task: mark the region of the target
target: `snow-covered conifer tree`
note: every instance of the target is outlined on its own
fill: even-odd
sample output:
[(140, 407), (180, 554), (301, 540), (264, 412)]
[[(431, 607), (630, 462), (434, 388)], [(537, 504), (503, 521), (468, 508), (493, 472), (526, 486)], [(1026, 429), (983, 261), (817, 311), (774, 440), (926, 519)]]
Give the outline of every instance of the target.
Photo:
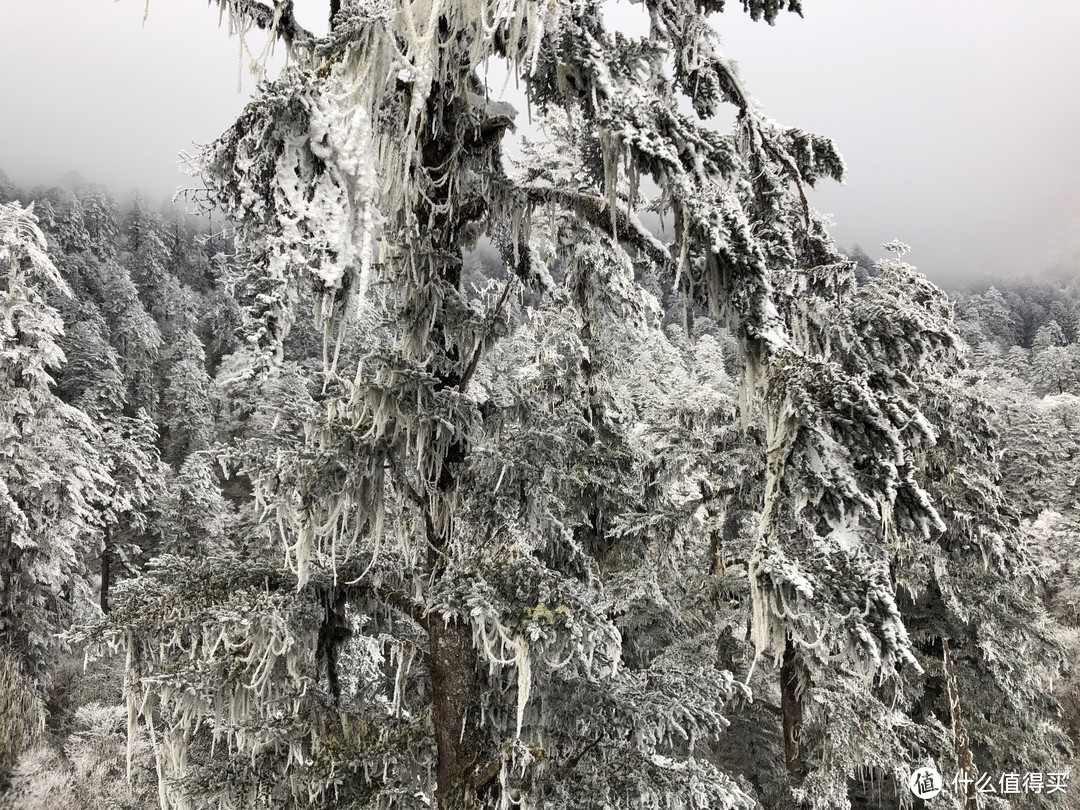
[(169, 266), (173, 263), (171, 252), (164, 242), (168, 234), (161, 218), (146, 209), (141, 197), (137, 197), (133, 207), (128, 213), (125, 231), (125, 253), (123, 260), (146, 308), (158, 324), (168, 342), (174, 332), (168, 328), (191, 307), (186, 301), (183, 286), (174, 274), (169, 273)]
[(1040, 327), (1036, 333), (1032, 343), (1032, 351), (1036, 354), (1049, 347), (1058, 347), (1066, 345), (1067, 341), (1063, 330), (1056, 320), (1051, 319), (1044, 325)]
[(125, 385), (127, 407), (132, 414), (141, 408), (152, 414), (158, 413), (158, 379), (155, 367), (161, 350), (162, 338), (159, 328), (140, 300), (137, 289), (125, 268), (114, 260), (104, 260), (96, 270), (96, 288), (101, 314), (110, 327), (110, 342), (117, 350)]
[(147, 530), (152, 516), (163, 507), (166, 485), (166, 470), (157, 449), (158, 430), (145, 411), (139, 410), (131, 417), (117, 411), (98, 414), (102, 437), (104, 460), (114, 483), (102, 516), (103, 534), (101, 551), (99, 604), (103, 612), (109, 611), (109, 592), (114, 581), (138, 568), (148, 550)]
[(1071, 344), (1067, 346), (1051, 344), (1032, 352), (1032, 383), (1039, 393), (1053, 394), (1074, 393), (1080, 390), (1080, 344)]
[[(706, 17), (724, 4), (645, 0), (650, 35), (632, 38), (608, 27), (602, 2), (369, 0), (335, 3), (330, 33), (319, 39), (299, 26), (290, 3), (220, 0), (236, 30), (263, 28), (284, 42), (295, 64), (262, 88), (237, 121), (200, 159), (210, 196), (237, 224), (247, 270), (241, 286), (250, 339), (233, 382), (257, 390), (283, 368), (299, 300), (311, 299), (322, 340), (322, 371), (297, 388), (272, 424), (274, 452), (257, 454), (241, 441), (231, 458), (253, 482), (261, 536), (284, 550), (283, 560), (231, 547), (196, 561), (163, 556), (154, 575), (131, 585), (105, 632), (131, 654), (131, 710), (155, 741), (164, 805), (421, 807), (571, 807), (729, 808), (750, 806), (748, 792), (714, 764), (709, 749), (723, 731), (723, 706), (744, 690), (716, 661), (717, 627), (729, 619), (719, 599), (694, 604), (680, 575), (695, 548), (709, 576), (725, 565), (721, 533), (726, 459), (704, 468), (663, 438), (652, 373), (630, 386), (631, 357), (681, 356), (665, 342), (634, 273), (658, 275), (734, 335), (744, 369), (738, 415), (763, 438), (758, 517), (742, 557), (755, 654), (779, 666), (783, 760), (799, 799), (820, 807), (845, 806), (845, 777), (885, 756), (898, 774), (905, 755), (891, 734), (822, 769), (811, 756), (851, 738), (814, 740), (810, 686), (862, 731), (883, 705), (868, 684), (920, 664), (895, 591), (900, 542), (930, 545), (948, 529), (920, 481), (920, 460), (937, 439), (910, 376), (950, 352), (952, 338), (937, 328), (938, 302), (894, 331), (873, 295), (865, 301), (871, 334), (848, 314), (855, 278), (807, 202), (806, 187), (842, 175), (842, 162), (829, 140), (770, 121), (749, 98)], [(538, 114), (566, 114), (548, 157), (508, 173), (501, 148), (516, 116), (486, 82), (490, 61), (504, 60)], [(500, 250), (505, 271), (479, 291), (463, 286), (463, 255), (482, 235)], [(690, 414), (682, 437), (725, 454), (725, 419)], [(675, 239), (661, 243), (637, 219), (647, 209), (672, 220)], [(745, 0), (750, 15), (770, 21), (797, 1)], [(732, 132), (718, 134), (708, 122), (726, 105), (736, 114)], [(224, 762), (209, 755), (220, 746), (240, 753)]]
[(85, 301), (73, 312), (60, 343), (67, 360), (57, 378), (57, 390), (65, 400), (95, 416), (121, 410), (125, 400), (125, 386), (118, 353), (108, 342), (110, 331), (93, 301)]
[(112, 483), (95, 448), (101, 436), (84, 412), (63, 402), (53, 391), (52, 373), (65, 360), (57, 342), (64, 328), (57, 313), (44, 302), (40, 286), (67, 288), (45, 252), (45, 240), (30, 211), (17, 203), (0, 206), (0, 272), (4, 273), (0, 295), (0, 497), (0, 647), (17, 659), (25, 674), (34, 679), (42, 678), (49, 654), (56, 648), (55, 634), (66, 627), (79, 596), (86, 591), (85, 560), (94, 551), (99, 527), (96, 510), (105, 503)]
[(76, 193), (80, 200), (82, 219), (89, 237), (89, 245), (94, 254), (103, 259), (116, 258), (121, 248), (121, 231), (119, 223), (119, 213), (115, 200), (102, 187), (80, 184), (76, 189)]
[(171, 363), (167, 375), (167, 384), (163, 396), (163, 408), (167, 432), (166, 441), (168, 459), (178, 470), (190, 453), (208, 450), (213, 441), (213, 429), (210, 399), (210, 380), (205, 367), (205, 353), (199, 340), (190, 329), (184, 331), (169, 350)]
[(194, 558), (211, 553), (221, 553), (224, 543), (227, 508), (221, 492), (218, 478), (219, 468), (214, 458), (206, 451), (188, 453), (171, 487), (165, 510), (162, 542), (165, 553)]
[[(919, 408), (906, 435), (922, 445), (912, 462), (943, 521), (932, 534), (919, 536), (901, 523), (885, 538), (902, 617), (922, 669), (907, 668), (900, 678), (869, 689), (845, 676), (809, 685), (816, 728), (805, 736), (806, 745), (819, 747), (810, 758), (817, 772), (809, 787), (820, 792), (814, 806), (826, 807), (849, 793), (848, 781), (855, 772), (871, 773), (869, 792), (857, 790), (850, 797), (868, 807), (904, 801), (912, 761), (930, 760), (946, 774), (969, 768), (973, 774), (1009, 772), (1024, 762), (1050, 768), (1063, 751), (1061, 730), (1051, 723), (1057, 709), (1047, 695), (1058, 662), (1053, 626), (1036, 598), (1032, 562), (1023, 547), (1017, 515), (1003, 495), (998, 465), (999, 447), (989, 404), (976, 392), (974, 374), (964, 369), (947, 296), (899, 259), (878, 263), (878, 274), (851, 297), (848, 324), (861, 339), (840, 341), (843, 362), (862, 369), (870, 385), (897, 401), (902, 397)], [(905, 245), (886, 245), (901, 253)]]

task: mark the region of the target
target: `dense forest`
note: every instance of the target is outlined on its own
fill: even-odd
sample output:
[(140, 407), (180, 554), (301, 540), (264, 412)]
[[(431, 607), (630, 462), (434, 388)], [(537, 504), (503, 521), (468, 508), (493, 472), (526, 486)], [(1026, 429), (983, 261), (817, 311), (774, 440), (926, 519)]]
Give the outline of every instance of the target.
[[(269, 28), (295, 59), (198, 159), (204, 187), (181, 204), (152, 205), (139, 193), (121, 201), (74, 176), (49, 189), (0, 184), (0, 808), (283, 808), (631, 810), (1080, 807), (1069, 774), (1080, 739), (1080, 534), (1080, 280), (994, 280), (944, 292), (905, 262), (902, 242), (880, 263), (834, 245), (805, 188), (843, 175), (843, 163), (829, 140), (766, 119), (720, 53), (706, 15), (724, 4), (645, 0), (653, 30), (637, 40), (606, 28), (600, 2), (334, 2), (325, 38), (304, 31), (286, 3), (221, 0), (237, 29)], [(519, 74), (538, 123), (504, 159), (515, 110), (489, 98), (482, 64), (497, 57)], [(941, 794), (919, 799), (909, 781), (920, 767), (940, 773)], [(768, 22), (799, 4), (746, 0), (746, 12)], [(708, 123), (721, 107), (735, 107), (734, 131), (720, 135)]]

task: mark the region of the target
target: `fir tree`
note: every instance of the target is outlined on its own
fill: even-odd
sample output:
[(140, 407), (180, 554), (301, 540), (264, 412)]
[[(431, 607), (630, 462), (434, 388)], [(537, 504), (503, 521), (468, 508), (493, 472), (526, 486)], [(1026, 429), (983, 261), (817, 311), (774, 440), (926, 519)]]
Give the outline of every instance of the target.
[(82, 210), (82, 220), (85, 224), (90, 247), (94, 254), (103, 260), (115, 259), (121, 250), (121, 234), (119, 222), (119, 212), (114, 199), (101, 187), (80, 184), (76, 191)]
[(149, 550), (148, 529), (157, 511), (163, 509), (162, 498), (166, 485), (166, 475), (157, 448), (158, 430), (145, 411), (139, 410), (131, 417), (116, 411), (101, 415), (98, 421), (101, 427), (104, 459), (114, 483), (103, 517), (103, 534), (100, 558), (100, 575), (99, 604), (103, 612), (108, 612), (110, 587), (121, 576), (139, 571)]
[(96, 282), (100, 311), (110, 329), (110, 342), (118, 352), (121, 372), (124, 380), (127, 406), (132, 415), (140, 408), (156, 415), (158, 402), (158, 377), (155, 369), (162, 343), (162, 337), (159, 329), (146, 310), (126, 269), (114, 261), (103, 261), (98, 269)]
[(108, 343), (109, 329), (93, 302), (85, 300), (69, 320), (69, 325), (60, 341), (67, 361), (57, 378), (57, 391), (64, 399), (95, 417), (122, 409), (126, 394), (119, 356), (115, 348)]
[(1067, 343), (1064, 332), (1056, 320), (1051, 320), (1039, 328), (1035, 335), (1032, 345), (1032, 350), (1035, 355), (1047, 348), (1064, 346)]
[(170, 349), (170, 366), (166, 376), (167, 384), (164, 391), (163, 408), (167, 433), (165, 437), (166, 457), (179, 470), (185, 459), (193, 453), (208, 450), (213, 442), (213, 429), (210, 399), (210, 380), (206, 370), (205, 352), (197, 337), (187, 329)]
[(202, 451), (187, 455), (173, 483), (164, 515), (163, 552), (193, 558), (221, 552), (225, 545), (227, 508), (220, 490), (217, 463), (208, 452)]
[(1033, 385), (1039, 393), (1054, 394), (1061, 394), (1080, 390), (1080, 344), (1070, 344), (1069, 346), (1055, 345), (1048, 345), (1040, 350), (1033, 350), (1031, 368)]
[(166, 291), (168, 283), (179, 284), (169, 272), (170, 254), (165, 242), (165, 227), (160, 218), (146, 209), (141, 196), (137, 196), (133, 207), (128, 214), (125, 231), (125, 249), (124, 262), (146, 308), (160, 324), (168, 315), (167, 309), (171, 296)]
[[(104, 634), (130, 652), (131, 711), (154, 737), (164, 805), (439, 807), (750, 807), (749, 788), (716, 765), (726, 707), (746, 692), (723, 665), (736, 623), (749, 620), (754, 658), (777, 664), (779, 739), (791, 798), (820, 808), (849, 805), (848, 778), (869, 767), (897, 782), (911, 762), (942, 755), (957, 738), (935, 717), (913, 718), (911, 728), (869, 739), (867, 730), (891, 721), (887, 688), (912, 701), (927, 670), (928, 642), (981, 641), (965, 606), (935, 603), (944, 631), (896, 595), (897, 579), (925, 594), (932, 579), (897, 540), (967, 572), (972, 553), (1004, 556), (989, 482), (974, 539), (932, 453), (939, 430), (923, 410), (940, 403), (933, 367), (952, 363), (956, 348), (937, 292), (896, 264), (858, 290), (853, 273), (808, 205), (805, 188), (844, 170), (830, 141), (766, 119), (748, 97), (705, 17), (722, 6), (647, 0), (651, 36), (637, 39), (607, 30), (601, 3), (335, 4), (330, 34), (318, 39), (298, 25), (290, 6), (223, 0), (237, 28), (266, 27), (288, 47), (296, 65), (263, 87), (235, 124), (201, 157), (209, 195), (239, 226), (248, 345), (227, 368), (236, 390), (248, 389), (230, 462), (253, 483), (246, 538), (196, 560), (163, 555), (148, 578), (127, 584)], [(738, 415), (764, 451), (745, 465), (757, 492), (736, 498), (725, 480), (741, 473), (730, 447), (732, 404), (725, 382), (691, 366), (680, 373), (715, 388), (705, 402), (658, 408), (660, 374), (632, 372), (632, 358), (722, 364), (707, 339), (680, 350), (665, 336), (638, 274), (658, 277), (732, 333), (744, 371)], [(489, 98), (484, 64), (505, 58), (540, 114), (565, 111), (552, 144), (532, 150), (521, 173), (507, 175), (501, 150), (515, 111)], [(167, 395), (173, 463), (202, 450), (203, 399), (205, 367), (196, 351), (175, 362)], [(312, 374), (288, 352), (299, 301), (313, 301), (322, 369)], [(464, 254), (483, 235), (501, 252), (505, 272), (477, 292), (463, 286)], [(636, 216), (649, 207), (674, 220), (675, 241), (663, 245)], [(987, 623), (1030, 617), (1009, 590)], [(1000, 690), (1010, 674), (972, 653), (971, 667)], [(769, 21), (800, 4), (748, 1), (746, 10)], [(727, 104), (737, 115), (732, 133), (718, 135), (706, 123)], [(695, 564), (716, 595), (696, 600), (685, 584)], [(729, 569), (743, 570), (734, 608), (722, 598)], [(660, 429), (661, 413), (683, 418), (683, 430)], [(219, 744), (241, 751), (225, 763), (210, 756)], [(716, 462), (693, 461), (694, 443), (717, 454)], [(643, 177), (660, 189), (646, 200)]]
[(0, 294), (0, 340), (4, 341), (0, 364), (0, 539), (0, 648), (17, 660), (24, 674), (41, 681), (50, 655), (56, 648), (56, 633), (70, 622), (80, 595), (87, 590), (85, 562), (100, 533), (96, 510), (107, 501), (107, 492), (112, 483), (95, 448), (101, 437), (85, 413), (57, 398), (50, 373), (64, 362), (58, 342), (63, 326), (56, 312), (45, 304), (38, 286), (51, 285), (63, 291), (67, 288), (45, 252), (45, 240), (30, 211), (16, 203), (0, 207), (0, 265), (5, 276)]

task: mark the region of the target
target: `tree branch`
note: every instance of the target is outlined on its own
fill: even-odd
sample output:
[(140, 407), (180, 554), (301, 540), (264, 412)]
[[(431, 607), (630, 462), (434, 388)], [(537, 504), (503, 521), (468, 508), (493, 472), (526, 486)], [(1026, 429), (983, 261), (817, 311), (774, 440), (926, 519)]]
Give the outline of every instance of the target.
[(406, 594), (391, 587), (385, 583), (377, 583), (369, 586), (372, 592), (385, 603), (412, 619), (422, 628), (427, 630), (428, 624), (428, 617), (424, 607)]
[(801, 173), (789, 158), (770, 143), (765, 134), (761, 133), (762, 144), (767, 152), (784, 167), (789, 177), (795, 185), (800, 198), (806, 228), (808, 233), (811, 227), (811, 217), (809, 204), (802, 181)]
[(501, 756), (492, 760), (474, 774), (471, 780), (471, 785), (474, 792), (478, 793), (490, 784), (495, 781), (499, 774), (502, 766)]
[[(613, 212), (606, 199), (584, 192), (544, 187), (526, 186), (521, 189), (530, 203), (541, 205), (555, 204), (571, 210), (597, 230), (633, 246), (658, 266), (674, 271), (674, 260), (668, 248), (643, 226), (637, 219), (617, 205)], [(613, 221), (616, 233), (611, 233)]]
[(565, 779), (577, 766), (583, 757), (596, 748), (597, 748), (603, 739), (603, 735), (599, 735), (594, 739), (590, 741), (559, 768), (558, 773), (560, 779)]
[[(483, 340), (479, 340), (468, 365), (462, 375), (457, 387), (460, 392), (464, 392), (471, 378), (475, 372), (482, 354)], [(493, 310), (487, 318), (492, 322), (498, 318), (507, 300), (514, 276), (510, 275)]]
[[(293, 0), (274, 0), (271, 6), (257, 0), (216, 0), (219, 8), (228, 9), (233, 15), (249, 22), (261, 30), (270, 31), (280, 38), (290, 50), (312, 50), (316, 38), (312, 33), (298, 23), (295, 17)], [(215, 1), (209, 0), (211, 4)]]

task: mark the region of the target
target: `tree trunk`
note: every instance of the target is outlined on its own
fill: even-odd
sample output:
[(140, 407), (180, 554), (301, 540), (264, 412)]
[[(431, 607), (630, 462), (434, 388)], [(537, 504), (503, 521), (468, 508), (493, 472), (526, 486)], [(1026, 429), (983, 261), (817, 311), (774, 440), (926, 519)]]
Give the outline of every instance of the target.
[[(436, 797), (438, 810), (464, 810), (475, 806), (477, 785), (473, 785), (473, 775), (484, 754), (485, 736), (480, 726), (480, 708), (481, 688), (477, 656), (469, 621), (432, 614), (427, 617), (426, 626), (430, 651), (426, 660), (432, 691), (432, 713), (437, 755)], [(458, 470), (467, 458), (468, 446), (461, 441), (451, 444), (442, 462), (433, 497), (428, 505), (425, 526), (428, 543), (427, 562), (430, 575), (434, 581), (445, 575), (448, 555), (452, 553), (451, 542), (452, 523), (442, 531), (436, 528), (437, 503), (450, 495), (457, 483)], [(457, 384), (456, 374), (441, 382), (448, 387)]]
[(948, 639), (942, 638), (943, 663), (948, 690), (955, 752), (958, 772), (966, 781), (963, 810), (978, 810), (979, 804), (976, 783), (977, 775), (969, 740), (963, 720), (958, 686)]
[(101, 557), (100, 607), (103, 613), (109, 613), (109, 591), (111, 583), (111, 564), (112, 550), (111, 527), (106, 526), (104, 532), (103, 547)]
[[(438, 810), (466, 810), (477, 806), (477, 793), (492, 783), (487, 768), (481, 768), (491, 746), (480, 724), (481, 681), (478, 657), (469, 620), (431, 614), (425, 620), (430, 650), (425, 660), (432, 690), (431, 708), (437, 755), (436, 803)], [(419, 150), (430, 185), (422, 203), (415, 209), (416, 223), (428, 244), (415, 246), (428, 263), (429, 282), (443, 285), (447, 293), (461, 289), (461, 228), (486, 212), (486, 206), (461, 199), (452, 175), (457, 170), (456, 130), (467, 105), (441, 103), (444, 87), (435, 83), (426, 99), (430, 124), (422, 129)], [(464, 424), (458, 438), (447, 448), (424, 508), (427, 549), (427, 580), (435, 584), (444, 576), (453, 553), (453, 522), (437, 519), (458, 484), (458, 475), (471, 452)], [(450, 312), (440, 302), (427, 339), (435, 351), (427, 363), (427, 370), (438, 380), (434, 390), (461, 390), (471, 372), (467, 357), (463, 357)], [(440, 35), (449, 30), (449, 23), (440, 19)], [(463, 66), (466, 81), (472, 69)], [(495, 145), (486, 144), (498, 157)], [(332, 0), (332, 14), (338, 0)]]
[(438, 756), (436, 797), (438, 810), (460, 810), (475, 806), (475, 789), (471, 777), (482, 757), (484, 740), (479, 724), (479, 702), (481, 686), (477, 670), (477, 657), (473, 644), (471, 627), (466, 623), (453, 621), (448, 624), (440, 617), (432, 616), (429, 627), (430, 652), (428, 667), (433, 692), (432, 715)]
[(790, 777), (797, 783), (801, 782), (806, 773), (804, 757), (804, 752), (800, 750), (800, 741), (803, 724), (803, 690), (808, 683), (808, 674), (790, 638), (786, 640), (780, 673), (781, 709), (786, 769)]

